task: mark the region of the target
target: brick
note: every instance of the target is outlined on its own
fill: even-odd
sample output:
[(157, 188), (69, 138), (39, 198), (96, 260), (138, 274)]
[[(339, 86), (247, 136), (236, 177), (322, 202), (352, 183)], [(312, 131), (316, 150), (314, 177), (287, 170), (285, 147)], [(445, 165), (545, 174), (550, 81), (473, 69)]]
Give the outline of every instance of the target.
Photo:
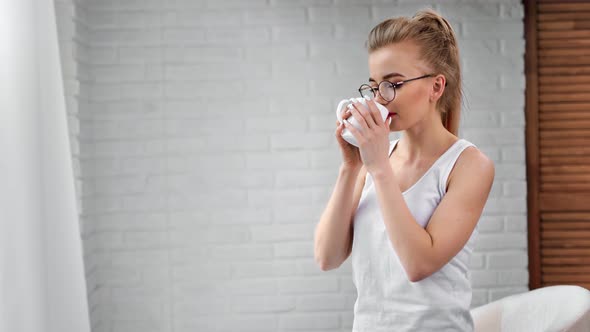
[(528, 256), (526, 252), (522, 251), (511, 251), (506, 253), (489, 253), (487, 263), (488, 261), (488, 268), (498, 269), (515, 268), (520, 268), (524, 266), (528, 266)]

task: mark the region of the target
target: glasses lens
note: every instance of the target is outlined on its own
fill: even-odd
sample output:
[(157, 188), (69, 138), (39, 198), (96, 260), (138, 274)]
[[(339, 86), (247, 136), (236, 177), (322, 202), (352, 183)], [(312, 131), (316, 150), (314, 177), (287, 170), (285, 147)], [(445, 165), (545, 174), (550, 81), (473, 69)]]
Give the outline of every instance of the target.
[(363, 84), (359, 89), (359, 91), (362, 97), (373, 98), (375, 97), (373, 90), (369, 85)]
[(387, 101), (392, 101), (395, 97), (395, 89), (394, 87), (391, 83), (384, 81), (379, 85), (379, 92), (382, 98)]

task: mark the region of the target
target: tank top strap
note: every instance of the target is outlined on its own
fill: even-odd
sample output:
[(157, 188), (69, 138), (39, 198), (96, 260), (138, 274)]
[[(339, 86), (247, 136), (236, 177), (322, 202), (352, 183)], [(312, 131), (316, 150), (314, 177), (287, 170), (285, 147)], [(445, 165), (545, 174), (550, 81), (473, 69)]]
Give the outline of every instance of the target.
[(441, 195), (444, 195), (446, 192), (446, 184), (449, 176), (457, 160), (463, 151), (467, 148), (471, 146), (477, 147), (474, 144), (464, 139), (460, 139), (451, 147), (451, 151), (445, 154), (439, 164), (440, 171), (439, 188)]

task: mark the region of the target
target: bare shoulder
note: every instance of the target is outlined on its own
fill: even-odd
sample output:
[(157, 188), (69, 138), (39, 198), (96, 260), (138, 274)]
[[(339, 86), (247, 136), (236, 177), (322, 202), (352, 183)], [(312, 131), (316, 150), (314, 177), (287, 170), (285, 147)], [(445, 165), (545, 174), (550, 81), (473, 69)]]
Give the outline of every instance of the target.
[(458, 158), (454, 167), (449, 176), (448, 185), (450, 185), (456, 181), (472, 181), (475, 179), (482, 180), (482, 182), (492, 182), (495, 175), (495, 167), (493, 161), (479, 149), (473, 146), (470, 146), (465, 149)]

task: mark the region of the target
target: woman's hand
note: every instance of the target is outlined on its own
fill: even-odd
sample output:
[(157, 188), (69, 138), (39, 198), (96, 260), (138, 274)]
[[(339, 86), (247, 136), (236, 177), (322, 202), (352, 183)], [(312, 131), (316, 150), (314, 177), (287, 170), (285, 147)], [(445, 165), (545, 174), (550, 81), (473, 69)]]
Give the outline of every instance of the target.
[[(347, 168), (354, 169), (360, 169), (362, 165), (362, 161), (360, 155), (359, 148), (355, 146), (344, 140), (342, 136), (342, 132), (345, 127), (344, 122), (340, 123), (338, 120), (336, 123), (338, 125), (336, 129), (335, 134), (342, 154), (343, 162), (343, 166)], [(348, 119), (351, 115), (350, 110), (346, 109), (348, 110), (343, 112), (342, 117), (344, 119)]]
[(347, 129), (349, 129), (359, 144), (360, 157), (368, 172), (371, 173), (384, 167), (389, 165), (388, 156), (389, 144), (389, 129), (392, 119), (383, 120), (374, 100), (367, 100), (367, 104), (368, 108), (361, 103), (355, 102), (349, 108), (350, 112), (355, 118), (361, 126), (360, 130), (349, 123), (345, 118), (344, 122)]

